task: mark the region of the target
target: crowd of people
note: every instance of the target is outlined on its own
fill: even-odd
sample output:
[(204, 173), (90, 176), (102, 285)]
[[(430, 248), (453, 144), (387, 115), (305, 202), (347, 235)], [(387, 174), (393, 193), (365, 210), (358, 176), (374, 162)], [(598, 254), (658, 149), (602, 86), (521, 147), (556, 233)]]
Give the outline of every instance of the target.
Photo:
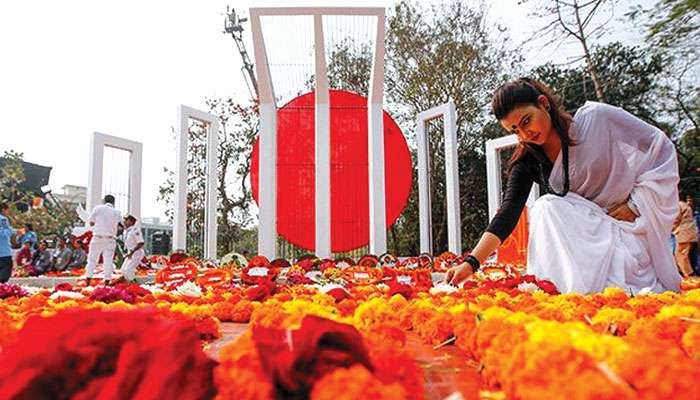
[(135, 217), (128, 215), (122, 219), (121, 213), (114, 208), (114, 196), (106, 195), (103, 204), (94, 208), (88, 220), (92, 234), (89, 242), (76, 238), (55, 237), (51, 246), (48, 239), (40, 239), (30, 223), (17, 230), (13, 229), (7, 216), (10, 207), (5, 203), (0, 203), (0, 283), (8, 281), (12, 275), (13, 268), (25, 276), (35, 276), (53, 272), (61, 272), (86, 267), (84, 278), (89, 281), (93, 276), (97, 264), (101, 262), (104, 268), (106, 282), (111, 280), (118, 229), (122, 228), (125, 251), (123, 265), (121, 266), (122, 280), (133, 280), (138, 266), (145, 256), (143, 238)]
[[(7, 217), (8, 205), (0, 202), (0, 283), (8, 281), (12, 274), (13, 267), (23, 271), (23, 275), (35, 276), (54, 271), (59, 272), (86, 267), (85, 279), (89, 281), (93, 276), (99, 257), (103, 259), (105, 280), (110, 280), (112, 272), (117, 233), (119, 228), (123, 228), (123, 237), (126, 250), (122, 267), (122, 279), (133, 280), (138, 266), (145, 255), (143, 238), (135, 217), (128, 215), (122, 219), (121, 215), (114, 207), (114, 197), (107, 195), (103, 205), (95, 207), (88, 220), (93, 235), (89, 245), (81, 240), (59, 237), (54, 240), (55, 245), (52, 249), (46, 239), (40, 240), (31, 223), (26, 223), (22, 229), (13, 230)], [(674, 223), (672, 242), (676, 262), (679, 271), (683, 277), (700, 276), (700, 252), (697, 245), (700, 240), (700, 211), (695, 209), (695, 204), (692, 196), (681, 194), (679, 205), (680, 211)]]
[(60, 272), (85, 267), (87, 258), (85, 247), (80, 241), (75, 242), (61, 237), (55, 240), (55, 247), (51, 250), (47, 240), (42, 240), (37, 242), (27, 241), (22, 241), (19, 250), (15, 253), (14, 260), (14, 267), (24, 271), (26, 275), (40, 275), (52, 271)]

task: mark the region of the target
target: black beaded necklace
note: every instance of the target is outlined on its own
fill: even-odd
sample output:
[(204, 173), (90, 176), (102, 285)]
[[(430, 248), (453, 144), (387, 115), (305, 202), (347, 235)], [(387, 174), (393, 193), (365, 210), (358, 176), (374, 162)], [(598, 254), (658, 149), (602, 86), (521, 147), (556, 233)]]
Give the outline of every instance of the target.
[(562, 145), (562, 157), (564, 172), (564, 187), (562, 192), (558, 192), (552, 188), (549, 182), (549, 177), (544, 168), (545, 165), (553, 167), (553, 163), (546, 155), (541, 147), (524, 144), (526, 148), (538, 161), (538, 170), (542, 184), (545, 193), (553, 194), (560, 197), (564, 197), (570, 190), (569, 161), (569, 145)]

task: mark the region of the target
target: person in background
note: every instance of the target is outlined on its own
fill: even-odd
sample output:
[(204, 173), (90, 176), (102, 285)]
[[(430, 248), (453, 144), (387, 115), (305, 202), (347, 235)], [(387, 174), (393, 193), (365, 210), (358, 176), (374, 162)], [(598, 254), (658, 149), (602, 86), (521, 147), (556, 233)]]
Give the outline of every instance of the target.
[[(700, 255), (698, 252), (698, 241), (694, 241), (696, 242), (692, 242), (691, 249), (689, 255), (691, 265), (696, 275), (696, 276), (700, 276)], [(686, 202), (691, 209), (693, 215), (693, 219), (697, 228), (700, 231), (700, 211), (697, 210), (694, 203), (694, 199), (690, 194), (686, 198)], [(699, 241), (700, 239), (700, 233), (699, 234)]]
[(81, 268), (85, 266), (87, 258), (87, 255), (83, 247), (81, 242), (78, 242), (76, 247), (71, 240), (68, 245), (71, 247), (72, 253), (71, 258), (67, 266), (67, 269), (72, 269)]
[(129, 215), (124, 218), (124, 225), (126, 228), (124, 232), (124, 243), (127, 249), (127, 253), (122, 264), (121, 269), (124, 281), (132, 281), (135, 277), (135, 273), (138, 266), (145, 255), (143, 248), (144, 246), (144, 240), (139, 226), (136, 225), (137, 219), (131, 215)]
[(680, 211), (673, 225), (673, 233), (676, 239), (676, 245), (675, 256), (677, 265), (684, 278), (690, 277), (693, 273), (689, 255), (694, 241), (697, 246), (698, 236), (698, 229), (693, 219), (692, 209), (686, 201), (686, 197), (682, 194), (679, 203)]
[(112, 275), (114, 260), (113, 260), (116, 247), (116, 238), (122, 218), (120, 212), (115, 209), (115, 198), (111, 195), (105, 195), (103, 204), (95, 207), (87, 220), (93, 233), (88, 253), (88, 260), (85, 275), (85, 283), (89, 285), (94, 273), (100, 255), (103, 255), (103, 261), (104, 273), (103, 280), (104, 284), (110, 284)]
[(51, 253), (48, 249), (48, 244), (46, 240), (42, 240), (39, 244), (37, 249), (33, 257), (32, 261), (32, 265), (34, 269), (37, 274), (42, 274), (47, 272), (51, 269), (52, 261), (52, 257)]
[(56, 271), (64, 271), (67, 267), (71, 259), (72, 253), (71, 249), (66, 246), (66, 242), (64, 238), (59, 238), (57, 242), (57, 246), (53, 253), (52, 262), (52, 268)]
[(33, 256), (33, 250), (32, 252), (31, 242), (25, 241), (16, 255), (16, 267), (24, 269), (31, 265), (32, 260)]
[(0, 203), (0, 284), (8, 281), (12, 273), (13, 262), (12, 261), (12, 256), (11, 239), (15, 232), (12, 228), (6, 215), (9, 210), (9, 205), (6, 203)]
[(30, 242), (32, 249), (37, 245), (38, 239), (36, 232), (34, 232), (32, 223), (26, 223), (24, 226), (24, 230), (23, 234), (19, 237), (17, 241), (20, 247), (25, 242)]

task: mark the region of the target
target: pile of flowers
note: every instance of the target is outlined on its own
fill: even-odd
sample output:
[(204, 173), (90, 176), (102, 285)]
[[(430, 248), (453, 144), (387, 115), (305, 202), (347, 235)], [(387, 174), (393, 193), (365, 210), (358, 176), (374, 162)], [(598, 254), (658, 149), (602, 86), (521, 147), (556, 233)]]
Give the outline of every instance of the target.
[[(210, 273), (208, 281), (197, 279), (211, 267), (180, 260), (169, 266), (193, 264), (170, 273), (182, 282), (170, 286), (167, 280), (151, 286), (123, 285), (112, 288), (80, 288), (67, 285), (33, 293), (21, 287), (0, 286), (0, 293), (6, 293), (0, 303), (0, 355), (24, 333), (18, 333), (31, 317), (50, 317), (67, 310), (91, 309), (138, 312), (149, 309), (163, 319), (191, 322), (200, 339), (206, 341), (220, 337), (219, 325), (223, 322), (249, 323), (249, 331), (222, 349), (213, 374), (219, 399), (292, 397), (320, 399), (371, 398), (383, 399), (424, 398), (424, 374), (405, 345), (409, 334), (434, 347), (453, 346), (476, 367), (464, 378), (476, 381), (470, 387), (519, 399), (538, 399), (551, 397), (637, 399), (675, 398), (700, 399), (700, 314), (700, 287), (684, 281), (684, 293), (644, 293), (633, 296), (618, 288), (591, 295), (559, 294), (553, 284), (522, 273), (516, 266), (486, 266), (461, 288), (434, 282), (429, 277), (434, 268), (423, 260), (367, 256), (357, 262), (307, 258), (292, 265), (260, 258), (224, 268), (226, 274)], [(442, 256), (440, 270), (460, 260)], [(219, 278), (231, 279), (222, 285)]]

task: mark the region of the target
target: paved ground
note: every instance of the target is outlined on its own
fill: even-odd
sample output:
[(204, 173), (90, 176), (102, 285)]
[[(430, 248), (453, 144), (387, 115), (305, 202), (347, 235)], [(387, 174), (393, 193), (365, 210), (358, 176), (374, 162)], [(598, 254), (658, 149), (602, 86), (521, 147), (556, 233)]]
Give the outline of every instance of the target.
[[(407, 336), (407, 348), (413, 354), (414, 358), (424, 371), (426, 386), (425, 399), (430, 400), (441, 400), (455, 392), (457, 387), (457, 373), (467, 371), (468, 376), (478, 377), (476, 366), (460, 355), (459, 351), (455, 346), (449, 345), (436, 350), (431, 346), (425, 344), (415, 335), (409, 332)], [(210, 356), (216, 359), (221, 348), (243, 334), (249, 325), (237, 323), (221, 323), (222, 338), (209, 344), (205, 349)]]
[[(22, 285), (40, 287), (44, 287), (46, 288), (55, 286), (62, 283), (66, 283), (75, 284), (79, 277), (55, 277), (37, 276), (39, 277), (11, 278), (8, 283)], [(138, 276), (134, 279), (140, 284), (149, 284), (153, 283), (155, 279), (155, 274), (150, 276)], [(96, 279), (101, 279), (102, 275), (95, 275)]]

